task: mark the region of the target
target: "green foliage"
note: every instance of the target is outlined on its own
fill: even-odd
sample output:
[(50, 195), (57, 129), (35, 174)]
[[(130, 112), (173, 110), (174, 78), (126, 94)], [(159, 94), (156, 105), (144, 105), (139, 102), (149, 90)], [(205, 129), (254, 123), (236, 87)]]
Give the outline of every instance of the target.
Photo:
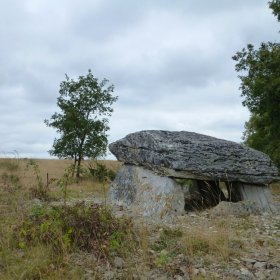
[(120, 231), (115, 231), (110, 235), (109, 242), (109, 246), (111, 250), (115, 251), (119, 251), (121, 248), (123, 243), (124, 243), (126, 236), (124, 232)]
[(192, 186), (193, 182), (194, 181), (190, 179), (186, 179), (178, 178), (179, 179), (175, 179), (176, 183), (177, 183), (181, 186), (184, 187), (188, 187)]
[[(280, 168), (280, 74), (280, 44), (270, 42), (264, 43), (257, 49), (250, 43), (233, 57), (236, 62), (236, 71), (240, 73), (239, 77), (241, 81), (241, 95), (245, 98), (242, 104), (249, 109), (251, 116), (249, 120), (245, 125), (244, 139), (246, 144), (253, 148), (260, 150), (270, 155), (270, 156)], [(280, 1), (270, 1), (270, 7), (275, 15), (280, 19)]]
[(52, 247), (53, 251), (59, 254), (79, 250), (91, 252), (95, 254), (100, 258), (107, 257), (113, 252), (120, 252), (122, 247), (125, 247), (124, 243), (127, 243), (130, 233), (129, 220), (115, 219), (109, 210), (97, 204), (90, 207), (80, 203), (73, 206), (59, 206), (55, 207), (43, 206), (37, 206), (33, 208), (30, 214), (16, 229), (15, 238), (19, 248), (24, 249), (31, 246), (35, 246), (41, 243)]
[(170, 257), (169, 256), (168, 252), (166, 250), (162, 250), (160, 253), (160, 255), (156, 258), (155, 263), (158, 268), (160, 268), (164, 266), (168, 263)]
[(162, 230), (160, 236), (159, 240), (156, 241), (153, 247), (154, 250), (157, 251), (161, 251), (167, 249), (169, 249), (175, 246), (177, 242), (183, 235), (182, 231), (181, 231), (177, 229), (169, 229), (167, 228)]
[(116, 173), (115, 172), (109, 169), (103, 164), (96, 162), (93, 164), (89, 164), (89, 165), (88, 169), (93, 179), (98, 181), (99, 182), (103, 183), (109, 181), (107, 180), (113, 181), (116, 175)]
[(26, 168), (29, 169), (31, 168), (35, 176), (35, 185), (30, 189), (31, 193), (32, 196), (41, 200), (45, 201), (49, 201), (50, 199), (49, 191), (46, 185), (44, 185), (39, 166), (37, 162), (31, 159), (27, 163)]
[(274, 0), (269, 2), (269, 6), (272, 10), (274, 15), (277, 17), (278, 21), (280, 21), (280, 1), (278, 0)]
[(63, 176), (59, 179), (55, 179), (55, 181), (57, 185), (60, 189), (63, 196), (64, 205), (66, 202), (68, 194), (68, 185), (72, 183), (73, 183), (73, 176), (72, 176), (74, 171), (74, 167), (75, 166), (71, 165), (66, 169), (65, 170)]
[(114, 89), (113, 85), (106, 86), (109, 80), (103, 79), (100, 83), (92, 74), (91, 69), (86, 76), (80, 76), (77, 81), (70, 79), (66, 74), (66, 80), (60, 84), (59, 96), (57, 100), (57, 104), (61, 112), (53, 114), (50, 120), (44, 120), (47, 126), (55, 128), (62, 137), (54, 140), (53, 149), (49, 151), (51, 155), (57, 156), (60, 158), (65, 158), (74, 159), (74, 165), (76, 169), (76, 176), (79, 177), (80, 175), (81, 160), (85, 158), (96, 158), (104, 155), (107, 147), (107, 132), (109, 129), (107, 116), (110, 116), (113, 111), (111, 105), (118, 99), (111, 94)]
[(183, 236), (183, 232), (178, 229), (165, 228), (160, 230), (160, 235), (158, 239), (154, 243), (151, 248), (156, 252), (156, 256), (154, 260), (154, 263), (157, 268), (162, 270), (169, 274), (174, 275), (176, 272), (178, 263), (175, 257), (183, 253), (183, 249), (180, 243)]

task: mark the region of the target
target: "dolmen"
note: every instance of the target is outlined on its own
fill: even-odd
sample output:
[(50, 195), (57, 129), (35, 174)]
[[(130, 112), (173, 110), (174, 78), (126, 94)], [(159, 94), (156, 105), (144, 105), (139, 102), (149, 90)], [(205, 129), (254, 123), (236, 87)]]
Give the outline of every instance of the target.
[(269, 188), (269, 184), (280, 180), (278, 170), (267, 155), (241, 144), (192, 132), (182, 131), (172, 131), (149, 130), (132, 133), (108, 146), (110, 150), (118, 160), (124, 163), (118, 172), (115, 180), (111, 183), (108, 194), (109, 203), (122, 205), (143, 216), (154, 216), (163, 217), (178, 214), (182, 214), (187, 210), (201, 209), (214, 207), (222, 201), (235, 203), (241, 201), (249, 201), (262, 211), (269, 212), (273, 211), (272, 195)]

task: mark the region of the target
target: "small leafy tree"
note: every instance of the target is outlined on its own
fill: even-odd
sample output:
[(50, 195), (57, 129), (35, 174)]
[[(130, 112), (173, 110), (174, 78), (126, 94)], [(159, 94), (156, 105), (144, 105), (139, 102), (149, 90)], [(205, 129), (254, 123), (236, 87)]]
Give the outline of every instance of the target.
[[(244, 98), (243, 105), (247, 107), (251, 114), (249, 121), (245, 125), (244, 139), (246, 144), (253, 148), (260, 150), (268, 154), (274, 161), (279, 168), (280, 166), (280, 44), (275, 42), (262, 43), (257, 50), (252, 44), (248, 44), (247, 48), (243, 48), (242, 51), (237, 52), (233, 58), (236, 62), (236, 71), (240, 73), (239, 77), (241, 81), (241, 94)], [(269, 7), (280, 22), (280, 0), (269, 1)]]
[(59, 113), (54, 113), (49, 120), (45, 120), (45, 124), (49, 127), (55, 128), (60, 135), (60, 138), (54, 140), (53, 147), (49, 152), (52, 155), (62, 158), (74, 160), (74, 170), (76, 170), (76, 177), (80, 178), (81, 161), (86, 158), (95, 158), (105, 155), (108, 142), (106, 133), (109, 129), (107, 116), (110, 116), (113, 111), (111, 106), (118, 99), (111, 94), (115, 90), (113, 85), (107, 86), (108, 80), (104, 79), (100, 82), (95, 78), (89, 69), (87, 76), (80, 76), (76, 81), (69, 78), (66, 74), (66, 80), (60, 84), (59, 96), (57, 100), (57, 104), (60, 109)]

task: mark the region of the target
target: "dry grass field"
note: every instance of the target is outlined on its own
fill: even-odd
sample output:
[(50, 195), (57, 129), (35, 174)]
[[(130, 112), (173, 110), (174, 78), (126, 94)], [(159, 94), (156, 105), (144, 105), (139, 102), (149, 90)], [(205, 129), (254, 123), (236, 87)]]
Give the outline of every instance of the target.
[[(38, 184), (38, 180), (37, 176), (39, 176), (44, 186), (47, 186), (47, 181), (49, 182), (48, 187), (51, 193), (55, 195), (59, 192), (59, 189), (53, 180), (62, 178), (65, 173), (71, 167), (72, 161), (70, 160), (64, 160), (36, 159), (36, 160), (12, 158), (4, 158), (0, 160), (0, 178), (2, 178), (2, 184), (5, 180), (5, 175), (14, 176), (14, 180), (18, 180), (24, 191), (27, 191), (34, 187)], [(96, 180), (87, 176), (78, 183), (73, 180), (67, 187), (69, 192), (81, 196), (86, 196), (91, 193), (95, 195), (99, 195), (105, 191), (101, 188), (103, 187), (107, 188), (108, 184), (103, 185)], [(116, 172), (120, 166), (119, 162), (111, 160), (102, 160), (98, 162), (103, 164), (110, 170)], [(94, 165), (94, 163), (90, 161), (84, 161), (82, 167), (86, 169), (90, 165)], [(33, 164), (33, 161), (38, 167), (36, 171)]]
[[(71, 178), (69, 168), (72, 162), (65, 160), (35, 160), (12, 158), (0, 159), (0, 279), (148, 279), (280, 279), (280, 215), (247, 216), (239, 217), (212, 217), (209, 210), (187, 214), (165, 223), (131, 216), (120, 209), (121, 215), (114, 216), (107, 206), (92, 203), (87, 206), (82, 200), (90, 198), (104, 199), (111, 179), (103, 180), (87, 172), (90, 163), (93, 168), (93, 163), (85, 162), (83, 176), (79, 182)], [(121, 164), (116, 161), (101, 161), (108, 175), (117, 171)], [(276, 184), (271, 187), (276, 201), (280, 199), (280, 186)], [(101, 175), (105, 172), (102, 166)]]

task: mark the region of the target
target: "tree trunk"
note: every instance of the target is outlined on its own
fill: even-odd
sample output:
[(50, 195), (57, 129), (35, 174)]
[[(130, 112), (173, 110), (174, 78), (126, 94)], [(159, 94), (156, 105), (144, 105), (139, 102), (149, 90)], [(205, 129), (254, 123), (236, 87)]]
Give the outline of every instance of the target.
[(74, 159), (74, 161), (72, 173), (72, 176), (73, 178), (75, 173), (77, 161), (77, 157), (75, 154)]
[(80, 173), (81, 161), (83, 157), (83, 149), (85, 138), (87, 136), (83, 135), (85, 136), (81, 139), (81, 142), (79, 148), (77, 163), (78, 163), (77, 166), (76, 178), (79, 179), (80, 177)]
[(78, 156), (77, 165), (76, 178), (79, 179), (80, 177), (80, 171), (82, 156), (80, 155)]

